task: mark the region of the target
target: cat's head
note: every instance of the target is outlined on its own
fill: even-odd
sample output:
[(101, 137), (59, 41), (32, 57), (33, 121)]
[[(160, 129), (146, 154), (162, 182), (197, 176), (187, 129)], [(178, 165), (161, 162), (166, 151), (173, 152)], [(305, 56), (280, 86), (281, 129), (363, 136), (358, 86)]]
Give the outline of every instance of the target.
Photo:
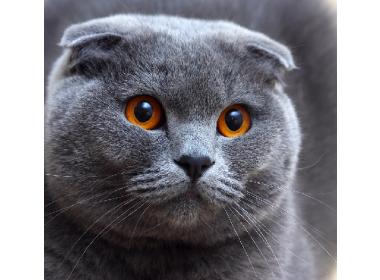
[(66, 49), (57, 61), (49, 80), (46, 125), (46, 168), (49, 194), (73, 217), (84, 224), (96, 222), (94, 229), (102, 230), (108, 225), (108, 231), (123, 237), (138, 236), (199, 242), (224, 239), (232, 233), (229, 220), (236, 216), (234, 209), (244, 208), (260, 218), (265, 216), (273, 206), (265, 203), (263, 199), (273, 202), (280, 200), (294, 176), (300, 141), (300, 134), (294, 108), (282, 89), (282, 76), (285, 71), (294, 68), (292, 57), (287, 48), (263, 35), (224, 21), (206, 21), (163, 16), (119, 15), (75, 25), (67, 29), (60, 44)]

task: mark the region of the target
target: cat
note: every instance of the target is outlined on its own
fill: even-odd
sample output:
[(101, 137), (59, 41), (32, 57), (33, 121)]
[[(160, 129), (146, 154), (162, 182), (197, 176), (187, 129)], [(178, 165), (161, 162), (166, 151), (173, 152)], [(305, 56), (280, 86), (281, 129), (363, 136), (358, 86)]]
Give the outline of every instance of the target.
[[(333, 21), (322, 4), (311, 1), (208, 1), (154, 1), (99, 1), (93, 2), (51, 1), (46, 3), (45, 15), (46, 33), (45, 44), (47, 69), (50, 73), (47, 84), (45, 138), (46, 201), (45, 206), (45, 279), (324, 279), (335, 262), (335, 214), (333, 210), (335, 198), (335, 42)], [(60, 49), (49, 45), (59, 40)]]

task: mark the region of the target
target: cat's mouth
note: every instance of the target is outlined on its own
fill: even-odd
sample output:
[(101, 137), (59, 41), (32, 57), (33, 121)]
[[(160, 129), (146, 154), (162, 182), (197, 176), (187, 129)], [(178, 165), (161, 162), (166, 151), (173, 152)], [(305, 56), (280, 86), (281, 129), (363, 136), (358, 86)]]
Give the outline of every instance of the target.
[(202, 198), (198, 190), (194, 188), (193, 184), (189, 189), (186, 190), (184, 194), (181, 195), (185, 198), (183, 199), (194, 200), (202, 200)]
[(165, 217), (171, 225), (177, 228), (184, 228), (193, 227), (213, 218), (218, 209), (218, 205), (210, 201), (206, 193), (202, 193), (202, 189), (200, 186), (190, 182), (185, 191), (179, 193), (170, 199), (157, 206), (156, 216)]
[(196, 188), (194, 184), (192, 184), (183, 192), (178, 194), (167, 202), (169, 204), (179, 204), (184, 206), (188, 205), (192, 205), (205, 203), (205, 199), (200, 192), (198, 188)]
[(206, 208), (204, 204), (203, 205), (202, 200), (199, 196), (192, 194), (186, 195), (178, 197), (165, 207), (167, 209), (167, 213), (166, 217), (171, 225), (177, 228), (184, 228), (193, 227), (197, 225), (209, 215), (210, 210)]

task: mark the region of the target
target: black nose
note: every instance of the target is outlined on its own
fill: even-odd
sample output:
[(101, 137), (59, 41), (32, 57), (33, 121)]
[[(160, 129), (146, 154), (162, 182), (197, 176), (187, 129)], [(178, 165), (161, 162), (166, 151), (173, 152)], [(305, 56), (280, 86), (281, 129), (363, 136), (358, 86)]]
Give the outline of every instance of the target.
[(189, 177), (194, 181), (201, 177), (202, 175), (213, 163), (209, 157), (196, 157), (184, 155), (177, 161), (175, 161), (179, 166), (183, 168)]

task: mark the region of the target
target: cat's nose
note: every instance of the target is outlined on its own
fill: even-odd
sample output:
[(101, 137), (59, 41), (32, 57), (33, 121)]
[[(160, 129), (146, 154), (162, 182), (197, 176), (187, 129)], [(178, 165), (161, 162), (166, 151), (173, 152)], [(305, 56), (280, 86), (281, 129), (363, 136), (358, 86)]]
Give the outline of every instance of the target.
[(204, 172), (212, 165), (215, 163), (208, 157), (206, 156), (192, 156), (184, 155), (179, 158), (179, 160), (175, 160), (175, 161), (179, 166), (185, 170), (186, 174), (190, 177), (192, 181), (194, 181), (201, 177)]

